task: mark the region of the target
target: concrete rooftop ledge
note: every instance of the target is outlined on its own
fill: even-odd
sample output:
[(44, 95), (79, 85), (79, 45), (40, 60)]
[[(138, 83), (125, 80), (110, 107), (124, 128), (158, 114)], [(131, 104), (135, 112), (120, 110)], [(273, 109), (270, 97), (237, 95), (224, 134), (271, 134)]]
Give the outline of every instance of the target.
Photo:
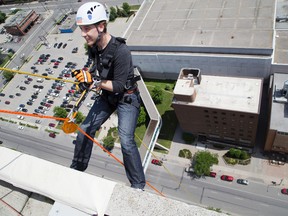
[[(145, 191), (138, 191), (129, 187), (101, 178), (85, 173), (81, 172), (28, 155), (2, 147), (0, 147), (0, 179), (4, 181), (12, 184), (16, 187), (23, 189), (24, 196), (29, 196), (24, 190), (45, 196), (55, 201), (49, 213), (49, 216), (66, 216), (93, 215), (98, 212), (99, 216), (104, 214), (111, 216), (129, 216), (166, 215), (213, 216), (224, 215), (207, 209), (191, 205), (164, 197)], [(9, 199), (12, 203), (6, 202), (11, 206), (18, 210), (19, 200)], [(2, 191), (0, 191), (0, 194), (6, 194)], [(34, 209), (30, 209), (32, 213)], [(0, 190), (4, 189), (1, 186)], [(25, 198), (20, 199), (25, 200)]]

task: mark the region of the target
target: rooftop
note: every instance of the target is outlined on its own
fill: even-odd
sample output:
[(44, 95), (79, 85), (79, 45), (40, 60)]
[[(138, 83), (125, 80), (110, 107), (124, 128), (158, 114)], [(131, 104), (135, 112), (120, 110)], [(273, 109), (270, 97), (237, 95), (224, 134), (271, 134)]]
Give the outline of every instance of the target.
[[(218, 76), (202, 75), (202, 79), (200, 85), (194, 85), (196, 92), (196, 98), (194, 102), (188, 104), (195, 106), (208, 107), (212, 107), (216, 109), (220, 109), (237, 111), (241, 112), (258, 113), (260, 112), (260, 105), (262, 89), (262, 79), (256, 78), (250, 78), (230, 77)], [(188, 88), (192, 88), (190, 82), (186, 83), (187, 80), (178, 79), (175, 87), (174, 92), (179, 92), (186, 93)]]
[(288, 132), (288, 100), (284, 96), (279, 94), (282, 88), (283, 90), (284, 82), (288, 80), (288, 74), (275, 73), (274, 75), (273, 92), (274, 99), (272, 103), (271, 109), (270, 128), (276, 130), (280, 132)]
[(128, 40), (130, 45), (145, 46), (182, 46), (221, 47), (250, 48), (270, 49), (273, 45), (273, 31), (274, 23), (275, 1), (267, 0), (231, 0), (227, 1), (217, 0), (213, 1), (209, 0), (204, 0), (200, 1), (194, 0), (186, 1), (188, 0), (169, 1), (165, 0), (149, 1), (142, 5), (142, 9), (137, 13), (138, 19), (133, 22), (126, 34)]
[[(0, 215), (19, 215), (19, 211), (23, 215), (36, 216), (40, 215), (59, 216), (87, 216), (97, 213), (102, 216), (105, 214), (112, 216), (132, 216), (163, 215), (216, 216), (225, 215), (204, 208), (188, 204), (155, 194), (144, 191), (139, 191), (112, 181), (81, 172), (32, 156), (2, 147), (0, 147), (0, 179), (4, 181), (0, 183), (1, 194), (0, 211)], [(6, 181), (12, 183), (15, 187), (5, 183)], [(40, 194), (48, 197), (47, 199)], [(33, 192), (37, 194), (29, 193)]]

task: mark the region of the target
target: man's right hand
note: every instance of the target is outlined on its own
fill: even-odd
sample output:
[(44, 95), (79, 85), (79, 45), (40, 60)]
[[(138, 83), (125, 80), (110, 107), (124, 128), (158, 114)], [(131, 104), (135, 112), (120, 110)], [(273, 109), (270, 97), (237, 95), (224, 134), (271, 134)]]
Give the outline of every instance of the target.
[(92, 83), (92, 77), (90, 73), (90, 72), (82, 70), (83, 69), (75, 69), (77, 70), (72, 70), (72, 77), (75, 77), (78, 81), (78, 82), (82, 83), (83, 82), (90, 84)]

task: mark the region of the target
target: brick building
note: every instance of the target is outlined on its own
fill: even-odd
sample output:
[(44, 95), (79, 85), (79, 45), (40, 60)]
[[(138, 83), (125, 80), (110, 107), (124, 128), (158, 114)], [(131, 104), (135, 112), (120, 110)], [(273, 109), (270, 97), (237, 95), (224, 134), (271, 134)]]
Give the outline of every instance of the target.
[(22, 36), (26, 34), (31, 28), (34, 24), (36, 20), (37, 20), (39, 16), (34, 10), (24, 11), (20, 10), (22, 11), (19, 11), (14, 15), (6, 20), (5, 25), (3, 26), (6, 30), (6, 32), (12, 35), (18, 36)]
[(260, 111), (263, 79), (259, 78), (248, 78), (202, 75), (198, 69), (182, 69), (177, 80), (174, 92), (174, 98), (172, 104), (181, 127), (185, 131), (198, 135), (202, 138), (221, 142), (234, 145), (253, 147), (255, 142)]

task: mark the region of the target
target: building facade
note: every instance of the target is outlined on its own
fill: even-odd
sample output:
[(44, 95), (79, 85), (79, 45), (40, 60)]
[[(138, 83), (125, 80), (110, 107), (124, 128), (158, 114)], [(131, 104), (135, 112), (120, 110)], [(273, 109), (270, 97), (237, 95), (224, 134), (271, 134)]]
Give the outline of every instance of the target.
[(269, 116), (270, 118), (268, 123), (266, 143), (264, 149), (266, 151), (272, 151), (279, 152), (288, 153), (288, 74), (279, 73), (275, 73), (271, 75), (269, 93)]
[(174, 98), (172, 104), (181, 127), (184, 131), (192, 133), (199, 136), (204, 139), (212, 140), (238, 146), (243, 146), (252, 147), (255, 145), (260, 109), (262, 90), (263, 79), (257, 78), (225, 77), (217, 76), (201, 75), (200, 70), (194, 69), (182, 69), (177, 80), (174, 92)]
[(6, 23), (8, 23), (3, 26), (6, 30), (6, 32), (12, 35), (17, 36), (22, 36), (26, 34), (32, 27), (39, 16), (34, 10), (24, 11), (20, 10), (22, 11), (18, 11), (14, 16), (9, 19), (7, 19)]

